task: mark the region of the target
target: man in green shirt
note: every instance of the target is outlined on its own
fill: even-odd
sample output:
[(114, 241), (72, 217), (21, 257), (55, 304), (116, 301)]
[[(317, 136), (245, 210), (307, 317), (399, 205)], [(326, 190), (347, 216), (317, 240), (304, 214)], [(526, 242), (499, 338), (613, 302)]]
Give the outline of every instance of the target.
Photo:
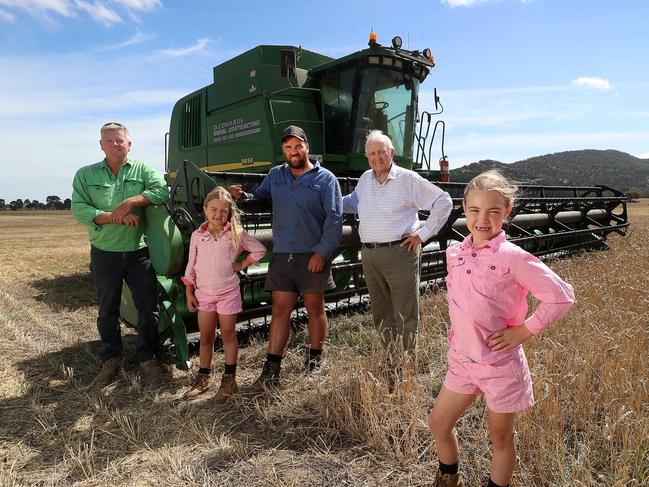
[(72, 213), (75, 219), (87, 226), (91, 245), (91, 265), (95, 283), (99, 310), (97, 324), (101, 342), (100, 356), (104, 365), (96, 380), (100, 384), (108, 384), (114, 381), (120, 370), (122, 346), (119, 313), (123, 279), (130, 288), (138, 314), (138, 333), (136, 347), (141, 374), (146, 378), (155, 378), (165, 371), (155, 357), (158, 347), (158, 305), (155, 275), (144, 239), (144, 207), (150, 204), (164, 204), (169, 198), (166, 182), (148, 163), (127, 158), (131, 146), (128, 130), (122, 124), (111, 122), (101, 127), (100, 147), (106, 156), (103, 161), (78, 169), (73, 182)]

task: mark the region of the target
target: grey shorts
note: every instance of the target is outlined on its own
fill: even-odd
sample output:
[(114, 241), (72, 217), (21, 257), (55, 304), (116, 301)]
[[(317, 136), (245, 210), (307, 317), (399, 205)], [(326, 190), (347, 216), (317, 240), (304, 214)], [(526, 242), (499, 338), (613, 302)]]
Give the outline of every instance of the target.
[(297, 253), (293, 254), (281, 253), (277, 253), (272, 255), (264, 288), (265, 291), (280, 291), (291, 292), (299, 294), (310, 293), (320, 293), (335, 287), (331, 271), (331, 263), (327, 262), (321, 272), (309, 272), (307, 268), (308, 262), (313, 253)]

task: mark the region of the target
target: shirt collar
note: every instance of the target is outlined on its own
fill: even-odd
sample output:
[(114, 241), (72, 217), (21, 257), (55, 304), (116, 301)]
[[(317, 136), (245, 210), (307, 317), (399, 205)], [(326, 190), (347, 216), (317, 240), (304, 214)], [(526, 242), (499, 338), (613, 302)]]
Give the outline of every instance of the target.
[(506, 241), (506, 234), (502, 229), (501, 232), (496, 236), (478, 247), (473, 247), (473, 239), (471, 233), (463, 240), (459, 246), (462, 253), (469, 253), (473, 250), (480, 249), (485, 249), (487, 248), (494, 252), (497, 252), (502, 243)]
[[(199, 226), (198, 233), (200, 234), (204, 234), (209, 233), (207, 229), (209, 224), (209, 222), (204, 222)], [(229, 222), (227, 222), (224, 227), (223, 233), (227, 232), (230, 228), (231, 226)]]
[[(316, 159), (312, 158), (309, 158), (309, 160), (313, 165), (314, 166), (309, 172), (320, 168), (321, 166), (320, 162)], [(287, 170), (290, 170), (289, 164), (285, 161), (281, 166)]]
[(385, 184), (386, 181), (390, 179), (396, 179), (398, 176), (399, 170), (399, 166), (393, 162), (391, 164), (390, 169), (386, 178), (382, 183), (379, 182), (373, 170), (372, 171), (372, 176), (375, 181), (379, 184)]
[[(102, 167), (103, 167), (112, 172), (112, 171), (109, 166), (106, 158), (104, 158), (101, 162)], [(122, 166), (131, 165), (131, 161), (128, 157)]]

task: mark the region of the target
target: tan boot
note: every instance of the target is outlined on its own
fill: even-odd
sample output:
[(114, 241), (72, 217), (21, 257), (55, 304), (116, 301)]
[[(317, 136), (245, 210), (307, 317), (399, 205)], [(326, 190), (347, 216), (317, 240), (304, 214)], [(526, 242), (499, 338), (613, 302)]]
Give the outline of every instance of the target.
[(232, 395), (238, 391), (238, 386), (236, 382), (235, 374), (223, 374), (221, 384), (214, 398), (215, 403), (223, 403), (227, 401)]
[(104, 363), (100, 372), (97, 376), (95, 380), (96, 383), (102, 386), (110, 385), (116, 378), (119, 372), (121, 365), (120, 359), (116, 357), (112, 357), (107, 360)]
[(459, 473), (451, 475), (452, 474), (443, 474), (438, 469), (434, 487), (464, 487), (465, 484), (461, 478)]
[(140, 362), (139, 368), (142, 378), (150, 380), (151, 379), (155, 379), (165, 374), (166, 371), (158, 361), (154, 359)]
[(190, 389), (184, 393), (183, 398), (187, 400), (192, 399), (201, 395), (207, 391), (210, 387), (209, 381), (210, 377), (210, 374), (204, 374), (199, 372), (196, 377)]

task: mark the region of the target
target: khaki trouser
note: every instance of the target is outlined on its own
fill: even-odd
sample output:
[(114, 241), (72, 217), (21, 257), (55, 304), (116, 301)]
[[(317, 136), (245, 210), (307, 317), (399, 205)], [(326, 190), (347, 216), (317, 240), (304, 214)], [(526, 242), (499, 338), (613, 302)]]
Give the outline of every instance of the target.
[(398, 245), (388, 247), (363, 248), (361, 253), (363, 270), (369, 293), (374, 324), (377, 329), (382, 336), (383, 343), (386, 347), (402, 337), (404, 350), (414, 351), (419, 317), (419, 294), (421, 246), (415, 251), (408, 251)]

